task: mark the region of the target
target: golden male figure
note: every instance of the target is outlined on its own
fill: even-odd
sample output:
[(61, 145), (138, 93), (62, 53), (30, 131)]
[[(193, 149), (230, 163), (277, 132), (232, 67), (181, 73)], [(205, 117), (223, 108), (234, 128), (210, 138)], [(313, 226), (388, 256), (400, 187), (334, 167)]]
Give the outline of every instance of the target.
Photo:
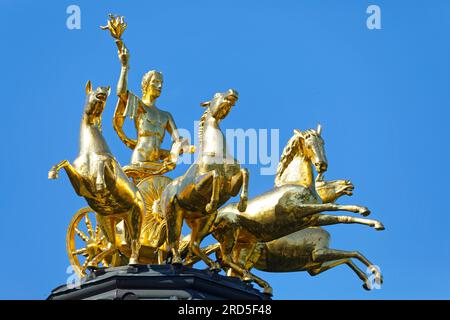
[[(161, 174), (174, 168), (176, 164), (174, 160), (188, 145), (188, 141), (180, 137), (175, 123), (171, 114), (156, 107), (156, 101), (161, 93), (163, 82), (162, 73), (154, 70), (148, 72), (143, 76), (141, 85), (142, 91), (142, 98), (129, 91), (127, 85), (127, 81), (129, 66), (129, 52), (120, 37), (126, 27), (122, 17), (111, 16), (107, 26), (101, 28), (110, 30), (111, 34), (115, 39), (122, 68), (117, 86), (117, 94), (119, 98), (114, 115), (113, 126), (122, 141), (133, 150), (131, 165), (124, 168), (134, 178), (141, 179), (147, 175)], [(123, 130), (123, 125), (127, 116), (134, 121), (137, 132), (137, 140), (127, 137)], [(177, 154), (171, 155), (171, 151), (160, 148), (167, 130), (178, 147)]]

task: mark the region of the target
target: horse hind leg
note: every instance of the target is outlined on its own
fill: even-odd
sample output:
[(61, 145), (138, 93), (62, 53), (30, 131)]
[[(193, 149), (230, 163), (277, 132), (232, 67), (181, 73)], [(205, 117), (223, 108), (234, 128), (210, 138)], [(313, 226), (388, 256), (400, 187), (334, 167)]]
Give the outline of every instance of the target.
[(127, 215), (124, 221), (127, 229), (130, 235), (131, 241), (131, 255), (129, 261), (129, 265), (137, 265), (138, 263), (140, 247), (141, 247), (140, 238), (142, 223), (145, 211), (145, 207), (143, 201), (138, 199), (136, 205)]
[(368, 280), (368, 279), (365, 273), (353, 263), (350, 259), (346, 258), (343, 259), (330, 261), (328, 261), (323, 263), (318, 267), (309, 269), (308, 272), (311, 276), (315, 276), (328, 270), (336, 267), (340, 265), (345, 264), (349, 266), (365, 284)]
[[(248, 268), (243, 267), (238, 263), (234, 262), (234, 256), (241, 256), (241, 252), (243, 251), (242, 247), (235, 247), (236, 243), (235, 241), (236, 237), (236, 230), (229, 229), (226, 233), (221, 233), (221, 237), (223, 237), (220, 242), (220, 251), (222, 263), (222, 267), (227, 268), (228, 266), (227, 275), (232, 276), (236, 275), (240, 277), (243, 281), (248, 282), (254, 282), (263, 288), (265, 294), (272, 295), (273, 291), (272, 287), (264, 280), (253, 274), (249, 270), (252, 266)], [(251, 255), (253, 253), (254, 245), (252, 250)]]
[(96, 216), (98, 225), (100, 228), (108, 243), (108, 244), (105, 250), (98, 254), (88, 263), (88, 267), (97, 268), (98, 264), (108, 256), (116, 251), (116, 246), (115, 241), (116, 243), (115, 234), (116, 220), (110, 217), (104, 216), (97, 214)]
[(220, 175), (216, 170), (212, 170), (195, 178), (194, 182), (195, 186), (195, 191), (201, 194), (205, 197), (208, 197), (207, 194), (209, 195), (209, 190), (211, 190), (210, 202), (206, 205), (205, 210), (208, 213), (213, 213), (217, 208), (218, 203), (220, 195), (221, 179)]
[(191, 252), (205, 262), (209, 267), (211, 271), (221, 271), (221, 265), (209, 258), (207, 254), (201, 250), (200, 245), (203, 239), (210, 233), (217, 215), (217, 210), (216, 212), (204, 218), (191, 220), (191, 233), (190, 246)]
[[(323, 248), (312, 251), (312, 257), (314, 262), (329, 262), (334, 260), (347, 259), (354, 258), (362, 262), (375, 277), (375, 282), (380, 285), (382, 284), (383, 280), (382, 276), (378, 268), (374, 265), (366, 258), (360, 253), (356, 251), (347, 251), (324, 248)], [(364, 281), (363, 288), (369, 291), (372, 286), (367, 277), (358, 267), (351, 262), (347, 263), (346, 261), (347, 265), (357, 274), (360, 279)]]
[(181, 255), (179, 249), (179, 239), (181, 234), (183, 222), (183, 214), (182, 210), (178, 210), (176, 202), (176, 197), (173, 195), (167, 203), (161, 203), (161, 207), (167, 224), (166, 232), (167, 238), (167, 247), (168, 251), (172, 252), (172, 259), (171, 263), (175, 265), (182, 265), (182, 260)]
[[(261, 278), (257, 276), (250, 271), (253, 267), (255, 263), (260, 257), (262, 252), (262, 248), (258, 248), (258, 243), (253, 243), (246, 247), (240, 246), (238, 249), (236, 248), (233, 249), (234, 253), (233, 258), (238, 257), (239, 261), (239, 265), (235, 264), (231, 267), (233, 271), (237, 272), (241, 277), (244, 282), (254, 282), (262, 288), (264, 293), (270, 296), (274, 295), (273, 294), (273, 290), (269, 283)], [(246, 266), (241, 268), (240, 264), (244, 264)], [(240, 253), (235, 253), (237, 249)], [(239, 268), (242, 270), (240, 272)]]
[(220, 191), (221, 181), (221, 177), (217, 171), (213, 169), (212, 180), (212, 189), (210, 202), (206, 205), (205, 209), (207, 213), (211, 214), (215, 212), (217, 208), (219, 201)]
[(240, 200), (238, 204), (238, 209), (240, 212), (244, 212), (246, 210), (248, 198), (248, 189), (249, 173), (247, 169), (243, 168), (241, 168), (239, 172), (239, 173), (232, 177), (231, 182), (230, 193), (233, 197), (236, 196), (241, 190), (240, 199)]
[(240, 212), (244, 212), (246, 210), (248, 201), (248, 189), (249, 177), (249, 173), (247, 169), (241, 169), (241, 174), (243, 178), (242, 186), (241, 191), (240, 200), (237, 207)]

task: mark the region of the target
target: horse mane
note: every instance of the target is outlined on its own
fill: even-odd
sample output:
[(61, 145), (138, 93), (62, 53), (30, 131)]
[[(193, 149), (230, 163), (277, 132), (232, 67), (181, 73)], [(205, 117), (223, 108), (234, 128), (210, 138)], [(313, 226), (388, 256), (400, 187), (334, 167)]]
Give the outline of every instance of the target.
[(285, 170), (293, 159), (296, 154), (294, 151), (296, 148), (298, 151), (298, 148), (300, 141), (299, 137), (295, 134), (290, 139), (283, 150), (277, 169), (275, 179), (275, 185), (278, 186), (280, 182), (281, 177)]
[[(280, 185), (280, 180), (282, 175), (288, 166), (297, 154), (294, 150), (300, 150), (299, 146), (301, 139), (299, 139), (298, 135), (294, 134), (290, 139), (284, 149), (281, 156), (279, 164), (278, 163), (275, 179), (275, 185), (278, 186)], [(302, 132), (303, 135), (306, 139), (308, 136), (320, 136), (315, 129), (310, 129)]]
[(207, 116), (210, 114), (210, 109), (208, 106), (204, 112), (200, 119), (199, 124), (199, 149), (202, 150), (203, 146), (203, 141), (204, 127)]

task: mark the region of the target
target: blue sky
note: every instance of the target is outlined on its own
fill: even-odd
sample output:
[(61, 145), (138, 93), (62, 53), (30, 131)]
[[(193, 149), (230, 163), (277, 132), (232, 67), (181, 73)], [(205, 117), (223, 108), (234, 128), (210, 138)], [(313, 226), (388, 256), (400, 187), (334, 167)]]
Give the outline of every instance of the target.
[[(270, 281), (277, 299), (450, 299), (448, 266), (450, 262), (450, 206), (448, 201), (450, 152), (449, 148), (450, 28), (450, 3), (444, 0), (426, 1), (343, 0), (339, 1), (214, 1), (46, 1), (4, 1), (0, 5), (0, 15), (5, 27), (0, 28), (2, 76), (0, 80), (3, 120), (0, 129), (2, 140), (0, 163), (2, 170), (0, 212), (1, 274), (0, 299), (44, 299), (55, 286), (66, 283), (68, 261), (65, 251), (65, 232), (72, 215), (85, 204), (84, 199), (77, 197), (64, 173), (58, 181), (47, 181), (47, 170), (62, 159), (72, 160), (77, 156), (79, 124), (84, 101), (84, 85), (89, 78), (95, 85), (111, 85), (114, 91), (120, 68), (114, 43), (108, 34), (100, 29), (110, 12), (125, 15), (129, 26), (123, 38), (131, 53), (129, 85), (138, 94), (141, 76), (150, 69), (163, 70), (165, 83), (158, 105), (172, 113), (179, 127), (191, 129), (203, 110), (197, 104), (210, 98), (215, 92), (235, 88), (241, 93), (237, 106), (223, 123), (224, 128), (280, 129), (280, 149), (290, 137), (294, 128), (307, 129), (322, 123), (329, 165), (327, 179), (350, 178), (356, 187), (354, 197), (341, 199), (341, 203), (367, 205), (372, 211), (372, 217), (385, 223), (386, 231), (380, 232), (359, 225), (343, 225), (328, 227), (332, 235), (331, 248), (360, 251), (381, 268), (386, 280), (382, 289), (369, 292), (363, 290), (359, 279), (344, 265), (313, 278), (305, 273), (256, 273)], [(111, 122), (116, 97), (111, 95), (104, 114), (104, 134), (113, 152), (122, 164), (127, 164), (131, 154), (114, 133)], [(261, 176), (257, 165), (250, 165), (250, 194), (254, 196), (272, 188), (273, 176)], [(366, 8), (371, 4), (379, 4), (382, 14), (382, 30), (368, 30)], [(81, 30), (68, 30), (66, 8), (72, 3), (81, 7)], [(187, 169), (186, 165), (177, 168), (170, 176), (178, 176)]]

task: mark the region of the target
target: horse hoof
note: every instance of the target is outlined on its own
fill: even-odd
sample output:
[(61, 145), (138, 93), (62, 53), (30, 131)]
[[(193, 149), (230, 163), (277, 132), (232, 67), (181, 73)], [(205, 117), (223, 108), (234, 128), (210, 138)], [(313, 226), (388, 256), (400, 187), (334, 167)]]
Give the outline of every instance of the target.
[(371, 211), (366, 207), (361, 207), (359, 211), (360, 214), (365, 217), (370, 215)]
[(58, 178), (58, 174), (56, 170), (53, 167), (48, 173), (48, 179), (56, 179)]
[(237, 207), (239, 212), (245, 212), (247, 207), (247, 202), (246, 200), (242, 200), (242, 198), (238, 205), (238, 207)]
[(209, 268), (209, 272), (210, 271), (214, 273), (220, 273), (221, 269), (222, 268), (215, 266), (213, 266)]
[(89, 263), (86, 268), (90, 271), (92, 272), (100, 269), (100, 267), (95, 263)]
[(268, 286), (269, 287), (265, 287), (263, 291), (263, 293), (271, 297), (273, 296), (273, 291), (272, 287)]
[(222, 269), (221, 265), (217, 262), (213, 262), (210, 266), (209, 270), (212, 272), (217, 273), (219, 273)]
[(184, 263), (182, 263), (182, 259), (179, 257), (173, 257), (171, 263), (171, 264), (176, 266), (180, 266)]
[(214, 205), (210, 203), (206, 205), (205, 209), (208, 214), (211, 214), (216, 210), (215, 205)]
[(96, 190), (100, 192), (101, 191), (105, 190), (106, 188), (105, 184), (96, 184)]
[(377, 222), (374, 227), (376, 229), (374, 230), (380, 231), (385, 230), (385, 229), (384, 225), (380, 222)]
[(133, 266), (140, 264), (138, 263), (138, 259), (134, 258), (130, 258), (128, 265)]
[(370, 291), (372, 290), (370, 286), (366, 283), (365, 282), (362, 286), (365, 290)]
[(368, 272), (369, 270), (372, 274), (378, 276), (376, 275), (380, 275), (378, 267), (374, 265), (372, 265), (368, 267)]

